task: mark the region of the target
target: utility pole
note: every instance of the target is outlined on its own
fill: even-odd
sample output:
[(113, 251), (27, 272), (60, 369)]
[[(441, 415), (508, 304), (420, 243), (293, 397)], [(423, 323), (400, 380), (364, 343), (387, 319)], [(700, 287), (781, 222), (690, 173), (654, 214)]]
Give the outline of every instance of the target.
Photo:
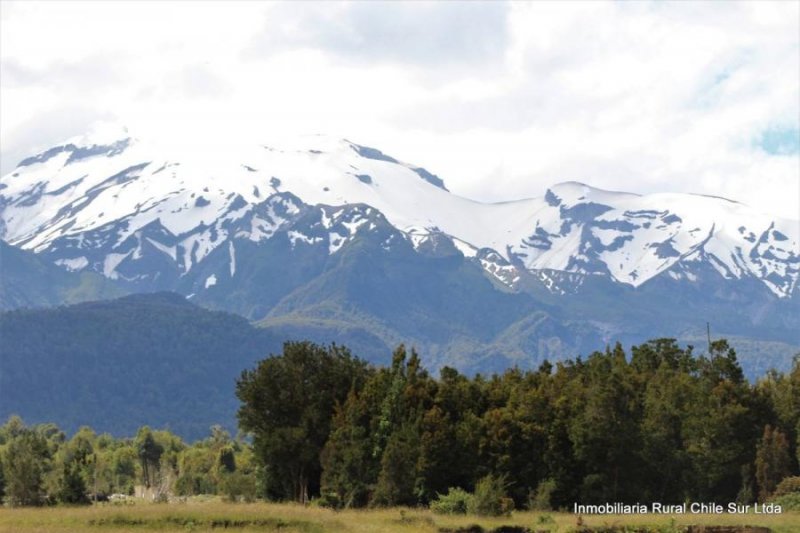
[(94, 455), (93, 484), (93, 496), (94, 504), (97, 505), (97, 466), (98, 468), (97, 459), (97, 454), (95, 451)]

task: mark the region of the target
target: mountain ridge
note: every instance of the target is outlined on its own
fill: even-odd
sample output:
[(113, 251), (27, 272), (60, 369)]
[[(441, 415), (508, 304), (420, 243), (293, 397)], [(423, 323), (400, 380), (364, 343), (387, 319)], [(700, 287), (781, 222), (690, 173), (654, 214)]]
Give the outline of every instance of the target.
[[(663, 193), (645, 195), (607, 191), (574, 181), (551, 186), (542, 197), (488, 205), (451, 194), (440, 177), (372, 148), (325, 136), (287, 139), (282, 147), (243, 146), (236, 157), (211, 151), (177, 161), (144, 142), (108, 135), (102, 143), (87, 136), (42, 153), (0, 180), (0, 233), (21, 251), (68, 274), (97, 275), (125, 292), (177, 291), (199, 306), (236, 313), (290, 338), (349, 344), (368, 359), (379, 360), (399, 342), (415, 345), (431, 358), (431, 369), (450, 364), (464, 371), (492, 372), (513, 364), (524, 367), (589, 351), (610, 342), (638, 343), (657, 336), (695, 338), (709, 321), (719, 335), (745, 339), (747, 347), (768, 341), (784, 347), (786, 362), (800, 346), (799, 230), (794, 222), (758, 213), (743, 204), (699, 195)], [(751, 362), (762, 356), (755, 351), (743, 355)]]
[[(133, 233), (155, 224), (172, 234), (169, 240), (183, 240), (184, 255), (201, 238), (200, 255), (217, 245), (213, 238), (202, 239), (203, 230), (223, 221), (233, 221), (275, 195), (287, 192), (309, 206), (364, 204), (377, 209), (393, 226), (413, 241), (422, 242), (436, 232), (448, 235), (467, 256), (489, 248), (520, 271), (536, 272), (550, 270), (611, 277), (615, 282), (637, 286), (679, 264), (711, 261), (723, 277), (756, 277), (780, 298), (796, 294), (800, 257), (796, 250), (800, 239), (795, 222), (760, 214), (738, 202), (701, 195), (670, 193), (644, 195), (606, 191), (573, 180), (549, 187), (543, 197), (487, 204), (450, 194), (441, 179), (420, 167), (403, 163), (379, 150), (338, 139), (318, 136), (305, 139), (304, 150), (290, 143), (286, 149), (265, 147), (245, 152), (245, 160), (210, 169), (182, 163), (156, 154), (146, 145), (128, 137), (105, 145), (78, 146), (72, 143), (43, 152), (0, 180), (1, 234), (9, 243), (41, 253), (62, 245), (75, 251), (92, 246), (70, 244), (70, 238), (113, 229), (117, 242), (107, 247), (104, 265), (84, 265), (83, 256), (53, 258), (72, 269), (90, 268), (112, 278), (117, 258), (107, 256)], [(172, 245), (165, 245), (160, 251), (172, 256)], [(165, 244), (151, 237), (152, 245)], [(513, 288), (514, 275), (506, 283)], [(193, 266), (184, 261), (185, 271)]]

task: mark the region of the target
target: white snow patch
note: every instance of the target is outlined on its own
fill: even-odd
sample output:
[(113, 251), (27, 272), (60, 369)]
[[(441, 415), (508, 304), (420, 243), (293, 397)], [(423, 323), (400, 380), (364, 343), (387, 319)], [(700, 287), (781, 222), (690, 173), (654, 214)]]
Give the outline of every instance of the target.
[(177, 250), (175, 246), (167, 246), (163, 244), (148, 237), (145, 238), (149, 241), (156, 249), (170, 257), (173, 261), (177, 261)]
[(217, 239), (213, 239), (213, 235), (211, 230), (207, 229), (201, 233), (191, 235), (184, 239), (180, 244), (184, 251), (184, 266), (185, 272), (188, 272), (194, 264), (200, 262), (227, 238), (227, 231), (217, 227), (216, 232)]
[(254, 216), (251, 220), (250, 232), (245, 235), (242, 231), (236, 236), (245, 236), (250, 240), (254, 242), (259, 242), (271, 238), (279, 226), (279, 223), (272, 223), (262, 218)]
[(124, 254), (120, 253), (109, 253), (104, 260), (103, 271), (104, 276), (111, 279), (118, 279), (118, 275), (116, 271), (117, 266), (132, 253), (132, 251)]
[(67, 259), (60, 259), (55, 261), (55, 264), (62, 266), (71, 271), (78, 271), (84, 269), (88, 264), (88, 259), (84, 256), (79, 257)]
[(358, 228), (362, 226), (368, 222), (368, 219), (364, 218), (362, 218), (349, 222), (341, 222), (347, 229), (350, 235), (354, 235), (357, 232)]
[(287, 235), (291, 242), (293, 249), (296, 244), (298, 240), (299, 241), (309, 244), (314, 244), (322, 241), (322, 237), (309, 237), (299, 232), (295, 231), (288, 231)]
[(229, 246), (230, 268), (230, 276), (233, 277), (236, 271), (236, 261), (235, 250), (234, 246), (233, 241), (229, 241)]
[(406, 237), (411, 243), (414, 249), (418, 250), (420, 246), (430, 238), (430, 233), (428, 229), (424, 227), (411, 226), (411, 227), (406, 228), (404, 233)]
[(477, 248), (476, 248), (469, 244), (456, 238), (453, 238), (452, 241), (455, 247), (467, 258), (474, 258), (477, 254)]
[(480, 259), (479, 261), (484, 269), (499, 281), (508, 286), (513, 288), (515, 283), (519, 280), (516, 268), (511, 265), (500, 265), (492, 261), (485, 259)]
[(336, 253), (345, 243), (347, 241), (346, 236), (341, 235), (336, 232), (329, 232), (329, 255)]
[(328, 216), (325, 209), (321, 209), (321, 222), (324, 228), (326, 229), (330, 229), (332, 225), (333, 221), (333, 217)]
[(207, 289), (215, 285), (216, 285), (217, 281), (215, 274), (212, 274), (206, 279), (205, 284), (205, 289)]

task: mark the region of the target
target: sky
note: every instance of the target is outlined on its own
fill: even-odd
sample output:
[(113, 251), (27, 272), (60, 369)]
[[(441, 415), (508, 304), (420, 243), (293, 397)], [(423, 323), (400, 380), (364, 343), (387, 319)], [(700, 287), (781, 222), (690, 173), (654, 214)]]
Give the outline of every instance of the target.
[(574, 179), (601, 188), (641, 193), (686, 192), (728, 197), (779, 217), (800, 219), (800, 1), (754, 2), (386, 2), (241, 2), (0, 2), (0, 171), (9, 173), (20, 160), (104, 122), (124, 123), (135, 136), (151, 139), (182, 139), (224, 152), (241, 143), (264, 144), (283, 135), (323, 133), (373, 147), (439, 175), (454, 193), (484, 201), (501, 201), (541, 195), (551, 184)]

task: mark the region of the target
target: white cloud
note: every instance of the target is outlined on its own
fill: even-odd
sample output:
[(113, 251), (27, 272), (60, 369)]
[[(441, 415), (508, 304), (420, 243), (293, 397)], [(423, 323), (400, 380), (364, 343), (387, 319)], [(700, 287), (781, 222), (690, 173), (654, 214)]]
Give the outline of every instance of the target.
[(794, 2), (719, 3), (713, 2), (421, 3), (149, 3), (4, 2), (0, 10), (0, 142), (3, 172), (9, 171), (19, 158), (60, 138), (78, 134), (95, 118), (115, 117), (145, 135), (193, 138), (228, 146), (287, 133), (327, 133), (351, 139), (428, 168), (442, 177), (454, 192), (492, 201), (540, 194), (552, 183), (575, 178), (605, 188), (647, 192), (672, 190), (727, 196), (785, 217), (800, 218), (800, 156), (789, 138), (780, 137), (781, 150), (766, 150), (763, 140), (770, 131), (792, 136), (800, 120), (800, 14)]
[(267, 15), (263, 30), (256, 35), (248, 51), (254, 55), (272, 55), (275, 51), (290, 48), (308, 48), (323, 49), (348, 62), (382, 62), (399, 63), (411, 68), (432, 66), (449, 71), (460, 66), (481, 64), (490, 70), (495, 62), (502, 61), (507, 39), (507, 16), (510, 5), (499, 2), (448, 2), (426, 1), (404, 2), (388, 1), (327, 4), (323, 10), (319, 4), (307, 3), (285, 3), (274, 6)]

